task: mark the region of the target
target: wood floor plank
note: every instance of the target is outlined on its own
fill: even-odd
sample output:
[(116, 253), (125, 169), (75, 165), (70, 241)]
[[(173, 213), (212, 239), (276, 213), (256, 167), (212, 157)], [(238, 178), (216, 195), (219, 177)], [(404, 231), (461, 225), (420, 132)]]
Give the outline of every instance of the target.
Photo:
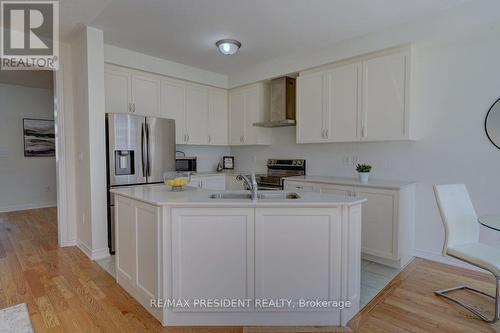
[[(51, 208), (0, 214), (0, 308), (27, 303), (33, 325), (37, 333), (74, 332), (114, 332), (217, 333), (238, 333), (255, 331), (271, 333), (272, 328), (211, 327), (164, 327), (124, 290), (113, 278), (94, 262), (90, 260), (76, 247), (59, 248), (57, 244), (57, 210)], [(373, 300), (348, 324), (352, 332), (367, 333), (381, 332), (394, 333), (483, 332), (487, 333), (500, 332), (500, 324), (491, 325), (483, 322), (457, 305), (434, 295), (433, 291), (461, 284), (466, 284), (492, 294), (495, 288), (493, 278), (487, 274), (416, 258)], [(461, 291), (455, 295), (489, 312), (493, 310), (492, 301), (484, 297)], [(282, 332), (304, 332), (307, 327), (273, 328)]]

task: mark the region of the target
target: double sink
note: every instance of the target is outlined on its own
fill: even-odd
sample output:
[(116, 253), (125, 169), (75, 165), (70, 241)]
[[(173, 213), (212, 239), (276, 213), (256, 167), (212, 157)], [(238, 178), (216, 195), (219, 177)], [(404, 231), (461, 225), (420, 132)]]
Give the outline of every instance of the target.
[[(291, 200), (298, 199), (301, 197), (297, 193), (293, 192), (283, 191), (259, 191), (257, 195), (257, 200)], [(223, 192), (213, 193), (208, 197), (211, 199), (217, 199), (221, 200), (226, 199), (231, 200), (251, 200), (252, 196), (250, 191), (235, 191), (233, 192), (229, 191)]]

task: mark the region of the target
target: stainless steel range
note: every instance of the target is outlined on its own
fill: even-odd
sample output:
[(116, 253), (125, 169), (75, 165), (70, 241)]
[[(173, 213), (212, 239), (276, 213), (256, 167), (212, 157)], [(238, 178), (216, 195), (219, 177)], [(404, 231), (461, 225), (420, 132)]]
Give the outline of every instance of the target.
[(306, 174), (306, 160), (302, 159), (269, 159), (267, 163), (268, 171), (266, 175), (257, 175), (257, 182), (259, 190), (282, 190), (283, 186), (284, 178), (294, 176), (301, 176)]

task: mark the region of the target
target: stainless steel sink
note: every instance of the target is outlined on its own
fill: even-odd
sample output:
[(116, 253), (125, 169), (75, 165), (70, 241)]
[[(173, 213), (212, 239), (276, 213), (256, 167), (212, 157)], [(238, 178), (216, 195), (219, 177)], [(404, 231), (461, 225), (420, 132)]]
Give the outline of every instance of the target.
[(209, 198), (214, 199), (251, 199), (251, 193), (235, 192), (222, 192), (218, 193), (214, 193), (209, 196)]
[(265, 199), (276, 200), (289, 200), (298, 199), (301, 197), (296, 193), (292, 192), (280, 191), (263, 191), (258, 193), (258, 199), (267, 200)]
[[(258, 192), (257, 199), (260, 200), (289, 200), (298, 199), (301, 197), (296, 193), (292, 192), (280, 191), (262, 191)], [(219, 199), (248, 200), (252, 199), (250, 192), (238, 191), (240, 192), (224, 192), (212, 193), (208, 198), (215, 199)]]

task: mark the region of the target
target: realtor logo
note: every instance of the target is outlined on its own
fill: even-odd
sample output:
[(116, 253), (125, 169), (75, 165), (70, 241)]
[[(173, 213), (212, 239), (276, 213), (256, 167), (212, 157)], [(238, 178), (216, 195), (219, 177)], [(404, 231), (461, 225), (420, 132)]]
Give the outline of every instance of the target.
[(59, 34), (59, 1), (1, 1), (1, 41), (0, 68), (3, 70), (53, 70), (58, 68)]

